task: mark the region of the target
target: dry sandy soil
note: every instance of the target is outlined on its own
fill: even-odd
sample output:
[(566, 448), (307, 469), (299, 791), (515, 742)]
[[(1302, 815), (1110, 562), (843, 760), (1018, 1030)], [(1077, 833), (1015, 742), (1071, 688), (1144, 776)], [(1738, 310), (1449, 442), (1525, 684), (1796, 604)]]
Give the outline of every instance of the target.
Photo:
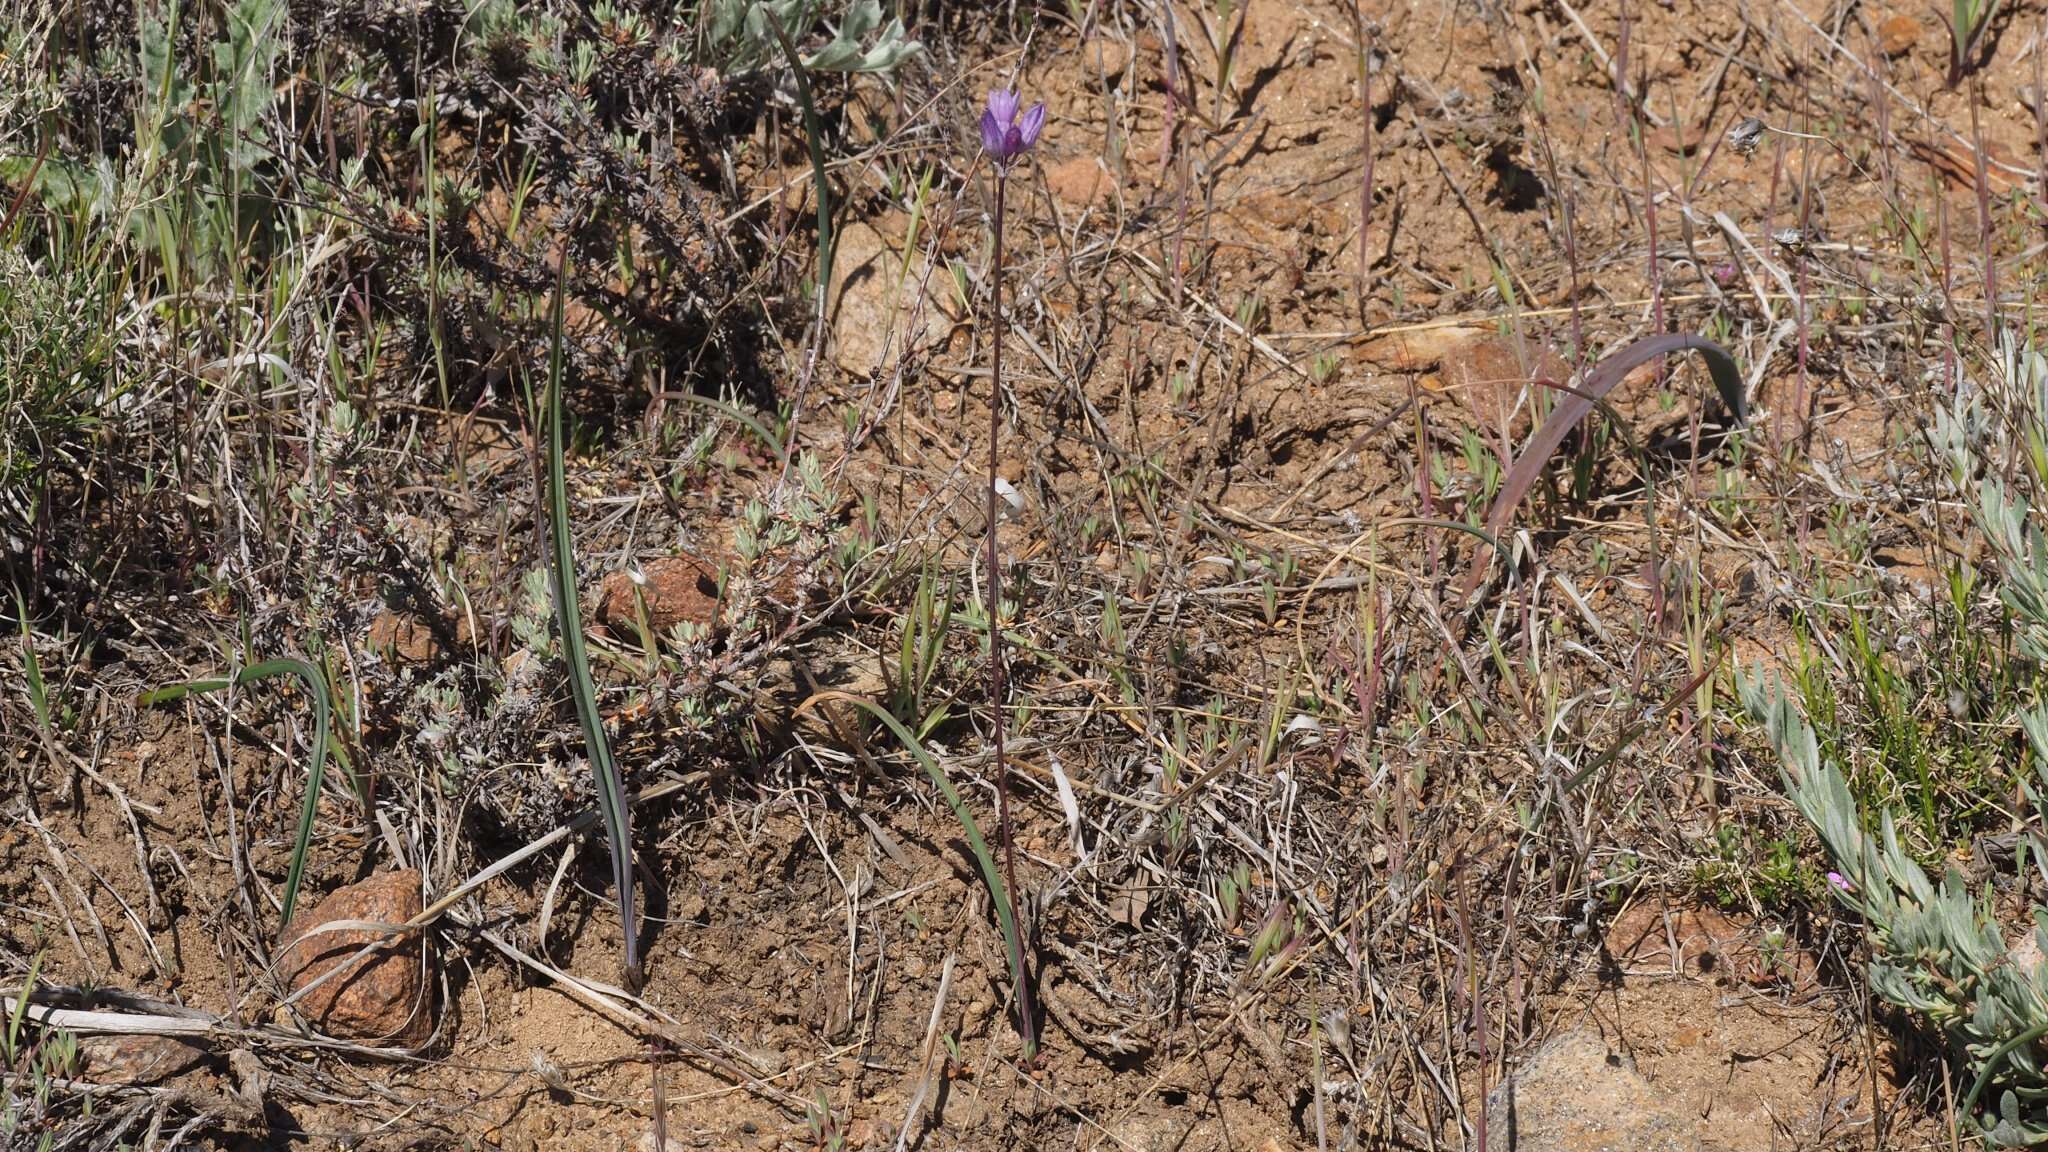
[[(1911, 5), (1646, 3), (1626, 27), (1639, 149), (1610, 75), (1624, 26), (1613, 4), (1369, 4), (1369, 100), (1348, 5), (1250, 0), (1222, 91), (1213, 44), (1237, 17), (1176, 8), (1177, 78), (1154, 7), (1095, 4), (940, 77), (939, 187), (917, 216), (880, 187), (887, 149), (852, 114), (828, 355), (774, 382), (785, 402), (806, 388), (798, 447), (825, 475), (827, 524), (870, 532), (883, 558), (845, 569), (819, 551), (758, 582), (775, 622), (745, 661), (730, 640), (718, 681), (639, 692), (637, 639), (599, 629), (618, 757), (639, 789), (647, 983), (628, 997), (603, 837), (574, 835), (464, 893), (423, 932), (431, 1038), (416, 1047), (323, 1045), (282, 998), (275, 906), (302, 781), (304, 695), (267, 687), (138, 708), (141, 688), (218, 671), (198, 653), (55, 673), (94, 718), (49, 749), (15, 716), (14, 753), (36, 817), (0, 831), (0, 942), (50, 986), (113, 989), (220, 1020), (200, 1068), (150, 1087), (110, 1064), (99, 1109), (140, 1108), (161, 1147), (183, 1126), (223, 1147), (652, 1148), (657, 1101), (673, 1148), (1476, 1148), (1484, 1099), (1550, 1036), (1591, 1028), (1700, 1148), (1913, 1146), (1947, 1136), (1940, 1055), (1864, 1002), (1858, 936), (1810, 887), (1758, 892), (1765, 847), (1784, 837), (1811, 862), (1768, 759), (1733, 720), (1714, 660), (1784, 659), (1815, 571), (1879, 570), (1908, 600), (1937, 580), (1927, 533), (1883, 511), (1938, 357), (1927, 259), (1884, 222), (1888, 194), (1954, 229), (1958, 310), (1981, 298), (1973, 137), (2000, 205), (2033, 189), (2037, 8), (2008, 8), (1978, 86), (1942, 92), (1947, 34)], [(316, 828), (308, 902), (353, 882), (416, 868), (428, 906), (590, 803), (561, 667), (509, 667), (535, 508), (524, 429), (487, 413), (461, 429), (470, 484), (409, 489), (402, 510), (336, 529), (413, 572), (456, 573), (475, 601), (405, 595), (373, 565), (339, 575), (354, 756), (379, 777), (383, 822), (331, 783)], [(1003, 942), (958, 824), (896, 741), (848, 705), (796, 706), (821, 690), (886, 698), (920, 571), (957, 602), (931, 699), (955, 702), (928, 742), (992, 828), (979, 641), (959, 623), (979, 593), (988, 405), (988, 173), (952, 126), (979, 91), (1009, 76), (1052, 114), (1038, 151), (1011, 179), (1003, 475), (1023, 501), (1000, 535), (1014, 608), (1016, 841), (1044, 1046), (1027, 1061), (1014, 1024)], [(1496, 560), (1476, 614), (1460, 607), (1472, 538), (1430, 524), (1481, 509), (1554, 376), (1658, 327), (1722, 339), (1751, 374), (1756, 419), (1738, 453), (1697, 363), (1639, 369), (1611, 397), (1656, 481), (1612, 435), (1530, 502), (1513, 580)], [(570, 473), (589, 616), (615, 573), (679, 552), (729, 556), (735, 525), (786, 478), (755, 436), (725, 422), (709, 467), (671, 485), (674, 447), (638, 432), (575, 454)], [(503, 714), (468, 702), (438, 731), (430, 693), (524, 682), (536, 743), (443, 786), (429, 767)], [(274, 635), (293, 607), (196, 592), (160, 610), (199, 636)], [(802, 239), (810, 168), (785, 134), (781, 162), (743, 168), (766, 213)], [(1857, 551), (1827, 529), (1842, 506), (1870, 525)], [(453, 434), (428, 420), (409, 450), (445, 459)], [(1740, 152), (1726, 134), (1752, 115), (1781, 130)], [(691, 692), (727, 701), (711, 722), (678, 718)], [(1559, 785), (1619, 740), (1624, 750), (1576, 791)], [(681, 619), (716, 616), (716, 580), (700, 603), (676, 591)], [(1991, 240), (2016, 255), (2033, 240), (2017, 223)], [(1292, 928), (1276, 955), (1254, 942), (1273, 923)], [(570, 315), (577, 340), (602, 341), (595, 316)], [(1891, 86), (1881, 138), (1873, 61)], [(1654, 284), (1643, 188), (1655, 190)]]

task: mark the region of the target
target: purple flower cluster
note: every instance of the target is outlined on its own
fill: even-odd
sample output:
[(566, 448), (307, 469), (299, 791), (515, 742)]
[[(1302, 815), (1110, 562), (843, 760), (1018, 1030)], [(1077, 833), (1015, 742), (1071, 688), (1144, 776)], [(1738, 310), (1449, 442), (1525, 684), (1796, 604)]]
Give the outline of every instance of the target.
[(987, 106), (979, 122), (983, 148), (996, 164), (1005, 168), (1035, 145), (1043, 128), (1046, 110), (1041, 101), (1019, 116), (1020, 98), (1016, 92), (995, 89), (987, 95)]

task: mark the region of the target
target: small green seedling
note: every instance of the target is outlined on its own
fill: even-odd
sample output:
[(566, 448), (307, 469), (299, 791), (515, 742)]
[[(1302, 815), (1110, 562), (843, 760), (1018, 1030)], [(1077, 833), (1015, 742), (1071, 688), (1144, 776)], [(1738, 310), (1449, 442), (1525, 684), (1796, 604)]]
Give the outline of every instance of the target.
[(1950, 60), (1944, 88), (1953, 89), (1967, 76), (1978, 69), (1985, 61), (1979, 58), (1994, 14), (1998, 6), (1998, 0), (1952, 0), (1952, 12), (1941, 16), (1950, 36)]

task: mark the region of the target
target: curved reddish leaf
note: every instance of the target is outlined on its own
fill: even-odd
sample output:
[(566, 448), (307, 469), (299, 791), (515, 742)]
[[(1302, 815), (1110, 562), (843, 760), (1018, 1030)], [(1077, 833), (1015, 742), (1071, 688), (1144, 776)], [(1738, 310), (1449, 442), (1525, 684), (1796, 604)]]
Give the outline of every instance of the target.
[[(1587, 373), (1583, 387), (1566, 394), (1541, 427), (1533, 435), (1511, 467), (1486, 517), (1485, 530), (1497, 540), (1505, 539), (1505, 531), (1514, 514), (1565, 438), (1631, 370), (1656, 358), (1687, 350), (1698, 351), (1706, 362), (1714, 384), (1738, 425), (1746, 421), (1747, 413), (1744, 384), (1734, 358), (1716, 342), (1692, 335), (1670, 334), (1644, 338), (1606, 356)], [(1464, 582), (1462, 595), (1468, 599), (1482, 581), (1493, 550), (1483, 546), (1475, 553), (1473, 565)]]

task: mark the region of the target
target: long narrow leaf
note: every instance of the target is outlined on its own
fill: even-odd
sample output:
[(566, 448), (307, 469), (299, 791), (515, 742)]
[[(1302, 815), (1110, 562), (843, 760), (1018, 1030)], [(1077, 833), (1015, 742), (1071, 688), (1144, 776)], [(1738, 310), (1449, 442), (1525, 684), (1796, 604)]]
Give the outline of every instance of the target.
[(312, 701), (315, 727), (306, 787), (300, 811), (280, 913), (280, 928), (290, 925), (303, 878), (329, 746), (329, 706), (328, 687), (324, 675), (312, 664), (293, 658), (277, 658), (244, 667), (228, 678), (194, 681), (153, 690), (140, 696), (139, 704), (146, 706), (170, 702), (189, 695), (217, 691), (233, 685), (238, 687), (280, 675), (295, 675), (303, 682)]
[(625, 946), (625, 984), (637, 991), (641, 978), (632, 869), (630, 819), (623, 782), (611, 756), (600, 713), (581, 626), (565, 478), (562, 392), (566, 256), (560, 263), (552, 310), (547, 402), (549, 406), (548, 476), (550, 527), (553, 544), (552, 580), (557, 618), (575, 702), (606, 825), (615, 888), (618, 895)]
[(800, 716), (817, 705), (832, 702), (844, 702), (861, 708), (877, 718), (919, 762), (961, 825), (985, 882), (990, 889), (992, 901), (1006, 945), (1020, 1004), (1024, 1003), (1025, 987), (1028, 978), (1025, 968), (1021, 936), (1011, 912), (1011, 905), (1000, 869), (972, 814), (941, 766), (906, 727), (889, 711), (870, 699), (842, 691), (833, 690), (816, 693), (801, 703), (794, 714)]
[(8, 1016), (6, 1029), (0, 1049), (0, 1070), (14, 1075), (16, 1058), (22, 1050), (21, 1041), (22, 1026), (27, 1009), (35, 989), (37, 976), (44, 954), (39, 950), (30, 959), (26, 976), (21, 985), (21, 990), (15, 997), (12, 1011)]
[(786, 466), (788, 458), (788, 448), (760, 421), (734, 405), (713, 398), (690, 393), (681, 393), (679, 398), (684, 402), (698, 405), (740, 423), (755, 435), (777, 458), (778, 466)]
[(23, 655), (26, 685), (30, 701), (37, 721), (39, 733), (48, 739), (50, 731), (50, 714), (46, 689), (41, 674), (33, 643), (25, 598), (18, 587), (14, 589)]
[[(1715, 342), (1691, 335), (1669, 334), (1642, 339), (1603, 358), (1587, 375), (1583, 387), (1569, 392), (1527, 443), (1506, 476), (1484, 523), (1487, 533), (1502, 540), (1514, 514), (1565, 438), (1633, 369), (1652, 360), (1681, 351), (1698, 351), (1706, 362), (1717, 391), (1738, 425), (1747, 420), (1745, 389), (1738, 366), (1731, 355)], [(1468, 598), (1482, 580), (1493, 550), (1479, 550), (1463, 587)]]

